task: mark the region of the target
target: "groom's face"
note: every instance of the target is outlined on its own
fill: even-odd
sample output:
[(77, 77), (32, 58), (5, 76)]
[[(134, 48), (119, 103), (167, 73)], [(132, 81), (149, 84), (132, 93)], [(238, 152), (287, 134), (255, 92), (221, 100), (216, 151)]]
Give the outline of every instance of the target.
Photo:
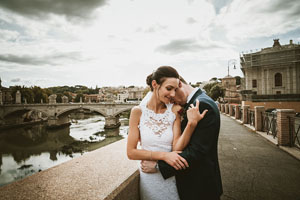
[(172, 98), (172, 102), (176, 104), (178, 104), (182, 106), (186, 104), (186, 96), (184, 90), (183, 86), (182, 88), (182, 84), (183, 83), (179, 82), (179, 86), (176, 91), (175, 94), (176, 95)]

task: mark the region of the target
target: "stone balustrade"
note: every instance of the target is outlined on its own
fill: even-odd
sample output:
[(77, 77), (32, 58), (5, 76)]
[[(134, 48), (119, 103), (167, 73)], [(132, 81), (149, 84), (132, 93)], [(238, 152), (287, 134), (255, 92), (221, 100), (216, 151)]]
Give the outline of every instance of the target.
[[(264, 117), (265, 113), (265, 109), (264, 106), (254, 106), (254, 125), (253, 130), (258, 131), (266, 131), (262, 129), (273, 128), (276, 133), (272, 133), (273, 137), (277, 139), (277, 144), (283, 146), (293, 146), (294, 141), (292, 140), (295, 136), (294, 122), (295, 118), (295, 110), (291, 109), (278, 109), (276, 113), (274, 113), (276, 119), (276, 123), (274, 127), (270, 126), (271, 122), (265, 123)], [(220, 104), (219, 107), (220, 112), (232, 116), (237, 120), (241, 120), (242, 124), (248, 124), (250, 120), (249, 119), (250, 106), (246, 105), (242, 106), (242, 112), (240, 117), (240, 111), (241, 105)], [(235, 105), (235, 115), (233, 116), (233, 111)], [(267, 125), (268, 127), (263, 128)]]

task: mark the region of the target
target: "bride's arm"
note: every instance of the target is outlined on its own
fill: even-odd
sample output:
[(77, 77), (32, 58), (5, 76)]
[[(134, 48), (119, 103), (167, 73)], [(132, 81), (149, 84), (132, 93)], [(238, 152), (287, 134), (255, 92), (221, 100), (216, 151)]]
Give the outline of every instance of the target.
[(186, 165), (187, 167), (187, 163), (184, 158), (183, 158), (176, 153), (174, 152), (159, 152), (149, 151), (141, 149), (137, 149), (137, 147), (140, 136), (139, 128), (138, 127), (140, 119), (142, 113), (140, 108), (137, 106), (131, 110), (131, 113), (129, 123), (129, 132), (127, 140), (127, 155), (129, 159), (134, 160), (163, 160), (172, 166), (176, 169), (180, 169), (185, 168)]
[(176, 114), (176, 119), (173, 125), (173, 151), (181, 151), (186, 147), (189, 142), (192, 135), (198, 123), (205, 115), (207, 111), (206, 109), (202, 114), (200, 114), (199, 109), (199, 102), (197, 99), (196, 105), (191, 108), (190, 107), (187, 111), (188, 122), (182, 134), (181, 133), (181, 117), (178, 113), (179, 108), (177, 106), (173, 109)]

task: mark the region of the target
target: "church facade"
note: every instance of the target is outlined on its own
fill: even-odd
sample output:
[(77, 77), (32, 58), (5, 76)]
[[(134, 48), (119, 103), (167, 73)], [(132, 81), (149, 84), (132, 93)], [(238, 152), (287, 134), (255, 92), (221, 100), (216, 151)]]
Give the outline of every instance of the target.
[(244, 75), (244, 89), (242, 92), (244, 103), (252, 107), (256, 105), (263, 105), (268, 108), (287, 108), (296, 109), (296, 112), (300, 112), (300, 44), (294, 44), (291, 39), (289, 44), (283, 45), (279, 44), (279, 39), (274, 39), (274, 43), (272, 47), (264, 48), (260, 51), (254, 53), (242, 54), (240, 58), (241, 69)]

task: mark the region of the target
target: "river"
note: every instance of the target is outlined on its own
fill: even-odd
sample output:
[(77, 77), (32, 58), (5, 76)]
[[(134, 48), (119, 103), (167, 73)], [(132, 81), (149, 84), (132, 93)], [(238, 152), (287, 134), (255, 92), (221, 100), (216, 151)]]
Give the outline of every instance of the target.
[(57, 129), (47, 129), (45, 124), (34, 125), (34, 126), (18, 128), (0, 131), (0, 186), (2, 186), (15, 181), (62, 163), (96, 149), (121, 139), (127, 137), (128, 125), (128, 119), (124, 117), (120, 119), (121, 125), (118, 129), (104, 130), (104, 125), (105, 121), (104, 117), (97, 115), (85, 115), (82, 117), (73, 117), (71, 126)]

